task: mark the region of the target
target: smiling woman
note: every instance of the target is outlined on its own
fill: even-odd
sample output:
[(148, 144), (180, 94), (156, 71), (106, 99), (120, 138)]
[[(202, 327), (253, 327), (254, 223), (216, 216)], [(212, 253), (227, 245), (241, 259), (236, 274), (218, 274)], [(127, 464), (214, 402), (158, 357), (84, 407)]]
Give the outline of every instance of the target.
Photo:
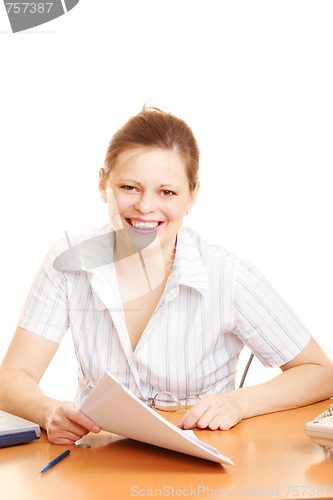
[(144, 233), (151, 231), (157, 231), (161, 247), (165, 257), (170, 253), (170, 249), (175, 247), (176, 237), (182, 223), (184, 215), (191, 208), (195, 201), (199, 184), (191, 191), (184, 162), (179, 153), (174, 150), (170, 151), (157, 148), (137, 147), (132, 149), (128, 149), (119, 155), (109, 176), (101, 175), (100, 188), (108, 191), (108, 200), (114, 200), (116, 203), (110, 203), (110, 215), (111, 223), (120, 216), (125, 232), (129, 225), (135, 232)]
[[(199, 150), (191, 129), (180, 119), (155, 109), (151, 111), (144, 108), (140, 114), (130, 119), (112, 138), (106, 156), (104, 169), (100, 169), (100, 189), (104, 200), (108, 202), (111, 224), (120, 230), (115, 233), (114, 254), (116, 258), (117, 281), (124, 308), (124, 314), (129, 337), (134, 350), (160, 299), (173, 265), (177, 236), (182, 224), (183, 218), (195, 202), (199, 186), (197, 179), (199, 160)], [(149, 257), (141, 263), (134, 254), (138, 244), (145, 244), (145, 239), (150, 233), (156, 241), (145, 248), (145, 256), (149, 251)], [(143, 259), (142, 252), (138, 254)]]
[[(104, 166), (99, 173), (99, 184), (102, 200), (108, 204), (111, 223), (89, 235), (72, 237), (69, 248), (67, 240), (57, 242), (51, 249), (40, 268), (20, 317), (15, 335), (0, 369), (0, 406), (5, 410), (36, 422), (46, 429), (51, 443), (72, 444), (89, 431), (98, 432), (99, 426), (77, 410), (73, 402), (62, 403), (43, 395), (38, 384), (66, 331), (70, 328), (79, 365), (79, 381), (76, 402), (82, 401), (107, 370), (142, 400), (151, 403), (156, 393), (169, 391), (183, 403), (190, 397), (199, 396), (200, 400), (183, 418), (179, 425), (183, 428), (197, 427), (224, 430), (251, 416), (303, 405), (333, 396), (333, 365), (304, 326), (261, 273), (250, 264), (220, 247), (206, 243), (196, 231), (182, 226), (184, 216), (195, 202), (199, 188), (198, 176), (199, 150), (191, 129), (180, 119), (155, 109), (145, 109), (131, 119), (114, 135), (109, 145)], [(279, 366), (282, 373), (265, 384), (235, 390), (235, 377), (239, 355), (246, 344), (265, 366)]]

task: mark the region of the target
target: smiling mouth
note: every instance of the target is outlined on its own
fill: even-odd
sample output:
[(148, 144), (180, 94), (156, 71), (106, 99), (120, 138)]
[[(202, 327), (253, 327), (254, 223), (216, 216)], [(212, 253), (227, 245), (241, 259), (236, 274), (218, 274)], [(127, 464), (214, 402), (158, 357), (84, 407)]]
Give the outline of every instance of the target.
[(155, 229), (162, 224), (163, 224), (163, 221), (144, 221), (135, 219), (127, 218), (126, 217), (126, 222), (134, 228), (136, 229), (145, 230), (150, 230)]

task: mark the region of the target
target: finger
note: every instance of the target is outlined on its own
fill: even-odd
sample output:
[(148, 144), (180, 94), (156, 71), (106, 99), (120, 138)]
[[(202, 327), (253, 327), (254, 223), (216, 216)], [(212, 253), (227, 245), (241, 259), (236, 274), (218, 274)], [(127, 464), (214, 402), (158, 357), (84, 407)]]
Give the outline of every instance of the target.
[(67, 414), (66, 416), (61, 408), (59, 413), (55, 415), (50, 423), (49, 428), (50, 433), (69, 432), (79, 435), (81, 434), (85, 434), (89, 432), (86, 428), (78, 424), (69, 418)]
[(72, 421), (60, 412), (60, 414), (55, 415), (50, 423), (47, 430), (49, 439), (51, 442), (55, 442), (59, 444), (58, 437), (68, 439), (74, 442), (89, 432), (89, 430)]
[(47, 431), (50, 436), (56, 438), (60, 436), (63, 438), (75, 441), (79, 439), (90, 432), (88, 430), (80, 426), (65, 418), (61, 420), (56, 418), (51, 423)]
[(66, 421), (67, 427), (64, 425), (60, 426), (56, 425), (51, 425), (48, 430), (48, 437), (49, 441), (56, 444), (61, 444), (58, 439), (63, 439), (67, 441), (74, 442), (76, 441), (88, 433), (89, 431), (80, 427), (68, 425)]
[(73, 406), (63, 406), (62, 409), (66, 418), (73, 422), (77, 424), (82, 428), (90, 432), (98, 433), (101, 429), (99, 425), (97, 424), (91, 419)]
[(189, 429), (195, 427), (202, 429), (209, 428), (213, 430), (219, 429), (223, 430), (227, 430), (234, 426), (241, 420), (241, 416), (237, 409), (236, 409), (223, 399), (211, 397), (210, 396), (204, 398), (179, 422), (178, 426), (183, 429)]
[[(226, 421), (230, 418), (234, 421), (236, 417), (231, 417), (230, 413), (233, 411), (228, 405), (217, 403), (213, 401), (203, 414), (198, 419), (196, 423), (196, 427), (202, 429), (208, 428), (212, 430), (218, 429)], [(235, 425), (236, 421), (233, 425)]]
[(62, 445), (72, 445), (81, 438), (71, 438), (73, 439), (62, 437), (64, 436), (54, 436), (48, 435), (48, 440), (51, 444)]
[(177, 425), (180, 429), (190, 429), (196, 426), (197, 423), (200, 419), (210, 407), (210, 400), (211, 399), (207, 398), (202, 399), (202, 400), (189, 410), (187, 414), (185, 414), (181, 420)]
[(198, 420), (196, 423), (196, 426), (201, 429), (210, 428), (211, 430), (215, 430), (218, 429), (221, 421), (221, 420), (226, 416), (220, 413), (217, 413), (217, 408), (213, 406), (212, 406), (207, 409), (207, 410)]
[(197, 427), (202, 429), (207, 428), (214, 430), (220, 429), (221, 430), (228, 430), (235, 425), (241, 420), (241, 416), (238, 410), (228, 404), (216, 403), (218, 404), (212, 404), (210, 408), (206, 412), (197, 422)]
[(221, 421), (220, 425), (217, 427), (221, 430), (228, 430), (230, 429), (241, 421), (241, 418), (238, 418), (234, 416), (229, 416)]
[(212, 413), (208, 416), (210, 417), (208, 423), (207, 421), (199, 422), (198, 426), (201, 424), (207, 427), (212, 430), (218, 430), (216, 429), (224, 430), (228, 430), (235, 425), (240, 422), (242, 418), (238, 410), (228, 405), (220, 407), (212, 407)]

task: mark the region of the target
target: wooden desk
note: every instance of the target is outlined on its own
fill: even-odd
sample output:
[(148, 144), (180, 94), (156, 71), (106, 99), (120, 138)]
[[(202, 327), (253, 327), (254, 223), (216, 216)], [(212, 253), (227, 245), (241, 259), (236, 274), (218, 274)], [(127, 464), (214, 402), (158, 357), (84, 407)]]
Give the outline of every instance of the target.
[[(322, 448), (311, 441), (304, 433), (304, 424), (326, 409), (332, 401), (326, 401), (303, 408), (276, 413), (245, 420), (229, 431), (195, 431), (200, 438), (218, 448), (221, 453), (233, 459), (235, 466), (224, 466), (140, 443), (103, 432), (98, 435), (88, 435), (83, 439), (91, 444), (90, 448), (71, 447), (71, 455), (41, 476), (39, 471), (45, 464), (69, 447), (48, 444), (44, 431), (41, 439), (30, 444), (0, 449), (0, 500), (77, 500), (151, 498), (247, 498), (274, 499), (333, 498), (333, 453)], [(176, 424), (180, 415), (172, 414), (169, 419)]]

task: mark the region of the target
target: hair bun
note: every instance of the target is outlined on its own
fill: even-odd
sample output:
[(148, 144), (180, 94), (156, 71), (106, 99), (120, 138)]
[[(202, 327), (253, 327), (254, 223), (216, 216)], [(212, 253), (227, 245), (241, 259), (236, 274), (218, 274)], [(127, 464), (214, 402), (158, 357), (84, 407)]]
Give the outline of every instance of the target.
[(148, 112), (152, 112), (165, 113), (165, 112), (158, 108), (150, 106), (147, 106), (145, 103), (144, 105), (141, 112), (143, 113)]

